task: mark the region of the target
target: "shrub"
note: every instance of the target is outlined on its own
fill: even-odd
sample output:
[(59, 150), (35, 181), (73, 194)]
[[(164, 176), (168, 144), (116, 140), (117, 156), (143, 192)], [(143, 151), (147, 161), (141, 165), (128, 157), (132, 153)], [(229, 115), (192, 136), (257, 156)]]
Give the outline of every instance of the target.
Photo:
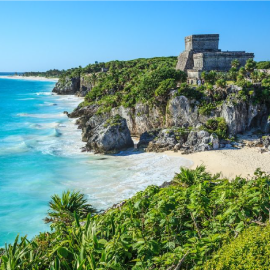
[(231, 63), (231, 67), (237, 69), (240, 65), (240, 63), (238, 59), (234, 59)]
[(242, 233), (235, 239), (226, 244), (215, 254), (211, 260), (207, 261), (204, 267), (205, 270), (243, 270), (241, 269), (250, 270), (258, 269), (263, 270), (268, 270), (270, 263), (270, 225), (263, 227), (258, 226), (256, 227), (253, 226)]
[(182, 95), (190, 99), (192, 99), (199, 100), (203, 98), (204, 94), (204, 93), (193, 87), (188, 86), (186, 83), (182, 83), (178, 91), (177, 95)]
[(220, 79), (216, 81), (216, 83), (217, 87), (224, 88), (226, 88), (227, 82), (226, 84), (226, 80), (222, 79)]
[(206, 82), (214, 85), (217, 78), (217, 73), (215, 71), (205, 72), (206, 71), (202, 72), (201, 76), (205, 81)]
[(259, 61), (261, 62), (257, 62), (256, 67), (258, 69), (270, 69), (270, 61)]
[(239, 70), (238, 74), (239, 72), (239, 76), (240, 75), (244, 77), (246, 76), (246, 69), (243, 67), (242, 66)]
[(202, 103), (199, 108), (199, 113), (203, 115), (210, 115), (212, 111), (213, 110), (217, 108), (216, 104), (214, 103)]
[(173, 79), (169, 78), (169, 79), (164, 80), (161, 82), (160, 82), (158, 87), (155, 92), (155, 95), (158, 96), (167, 96), (170, 90), (176, 87), (176, 83), (175, 79)]
[(228, 134), (228, 128), (225, 119), (221, 117), (217, 117), (217, 118), (210, 119), (205, 123), (204, 128), (205, 129), (210, 133), (214, 133), (220, 138), (227, 138)]
[(248, 59), (246, 62), (245, 66), (245, 70), (249, 72), (253, 72), (256, 67), (256, 62), (252, 59)]
[[(176, 174), (172, 184), (165, 188), (150, 185), (145, 191), (139, 192), (133, 197), (102, 213), (94, 216), (88, 215), (86, 219), (80, 221), (79, 217), (75, 212), (74, 223), (55, 228), (55, 231), (41, 234), (29, 241), (24, 238), (20, 241), (16, 239), (14, 244), (7, 246), (0, 257), (2, 269), (20, 269), (24, 270), (35, 269), (86, 269), (117, 269), (121, 270), (142, 269), (176, 269), (176, 265), (181, 261), (181, 269), (199, 270), (204, 268), (206, 262), (216, 258), (215, 256), (223, 243), (227, 243), (248, 227), (257, 225), (251, 221), (262, 223), (268, 222), (269, 214), (270, 176), (258, 171), (255, 176), (248, 180), (238, 177), (232, 181), (208, 173), (202, 165), (194, 170), (182, 169), (180, 173)], [(257, 239), (261, 239), (263, 246), (268, 246), (269, 238), (268, 234), (263, 234), (261, 238), (250, 238), (254, 243), (243, 245), (249, 247), (259, 247)], [(268, 249), (262, 249), (267, 252), (258, 257), (258, 248), (253, 258), (258, 258), (262, 263), (263, 259), (269, 270)], [(240, 254), (246, 255), (251, 253), (239, 249)], [(236, 259), (235, 262), (241, 265), (240, 261)], [(264, 235), (267, 240), (262, 240)], [(254, 261), (252, 265), (256, 265)]]

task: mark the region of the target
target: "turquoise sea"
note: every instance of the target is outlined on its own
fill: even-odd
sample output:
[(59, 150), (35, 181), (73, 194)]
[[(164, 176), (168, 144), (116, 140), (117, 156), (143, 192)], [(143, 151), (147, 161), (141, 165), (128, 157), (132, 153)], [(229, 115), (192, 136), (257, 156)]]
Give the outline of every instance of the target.
[(46, 215), (49, 200), (51, 195), (69, 189), (74, 189), (82, 191), (93, 205), (99, 209), (104, 209), (111, 205), (131, 196), (136, 192), (143, 189), (151, 184), (161, 184), (165, 181), (171, 180), (175, 172), (179, 170), (180, 165), (189, 166), (190, 162), (182, 158), (170, 158), (165, 155), (139, 153), (134, 151), (123, 152), (114, 156), (104, 156), (81, 152), (81, 147), (85, 145), (81, 140), (81, 131), (76, 128), (75, 119), (69, 119), (62, 111), (72, 111), (83, 99), (73, 96), (62, 96), (52, 95), (51, 91), (56, 82), (1, 78), (0, 73), (0, 223), (0, 247), (13, 241), (17, 234), (26, 235), (30, 238), (42, 231), (49, 230), (49, 226), (44, 224), (43, 219)]

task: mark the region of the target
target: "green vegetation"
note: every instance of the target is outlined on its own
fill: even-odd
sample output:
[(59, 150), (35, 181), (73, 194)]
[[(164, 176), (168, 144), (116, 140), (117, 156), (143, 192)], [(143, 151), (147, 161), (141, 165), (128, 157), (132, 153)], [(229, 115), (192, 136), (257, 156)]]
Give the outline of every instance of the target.
[(207, 121), (204, 126), (203, 129), (208, 131), (210, 134), (214, 133), (220, 138), (226, 139), (228, 136), (228, 128), (225, 119), (221, 117), (216, 117), (218, 118), (214, 118), (207, 120)]
[(258, 69), (270, 69), (270, 61), (259, 61), (261, 62), (257, 62), (256, 67)]
[(84, 68), (79, 67), (79, 68), (67, 70), (59, 79), (64, 81), (66, 77), (76, 77), (80, 76), (94, 87), (92, 89), (86, 96), (83, 105), (97, 103), (100, 107), (99, 112), (102, 113), (108, 111), (112, 108), (122, 105), (126, 107), (132, 107), (138, 102), (163, 105), (169, 98), (170, 89), (175, 88), (178, 82), (180, 83), (186, 81), (186, 73), (175, 69), (177, 61), (177, 57), (155, 57), (157, 58), (143, 59), (139, 59), (128, 61), (114, 61), (89, 65)]
[(88, 213), (95, 213), (95, 211), (89, 203), (88, 205), (86, 200), (83, 195), (78, 192), (72, 191), (74, 192), (68, 191), (63, 193), (61, 197), (57, 195), (53, 195), (49, 203), (50, 209), (48, 212), (48, 217), (45, 218), (45, 223), (52, 223), (53, 227), (63, 223), (66, 224), (71, 225), (74, 220), (74, 213), (75, 211), (79, 218), (86, 218)]
[[(258, 170), (252, 179), (248, 180), (238, 177), (232, 181), (207, 173), (201, 165), (194, 170), (184, 169), (173, 178), (173, 184), (165, 188), (150, 186), (144, 191), (137, 194), (117, 207), (94, 216), (91, 209), (86, 219), (80, 220), (79, 216), (85, 203), (73, 203), (72, 196), (66, 193), (51, 202), (53, 218), (57, 218), (58, 226), (53, 226), (51, 232), (40, 234), (30, 241), (17, 237), (13, 245), (7, 245), (1, 256), (1, 269), (45, 270), (74, 269), (80, 270), (123, 269), (143, 270), (150, 269), (158, 269), (162, 270), (173, 269), (269, 269), (269, 226), (265, 226), (269, 221), (270, 176)], [(62, 211), (74, 211), (74, 220), (71, 224), (62, 219)], [(258, 228), (261, 224), (265, 228)]]
[(107, 120), (106, 121), (104, 125), (105, 127), (112, 126), (117, 126), (121, 125), (122, 121), (122, 117), (118, 114), (116, 115), (115, 116), (110, 118)]
[(202, 79), (204, 79), (206, 83), (215, 84), (215, 82), (217, 78), (217, 73), (214, 71), (207, 72), (203, 71), (201, 75)]
[[(187, 76), (185, 72), (174, 70), (178, 59), (175, 57), (158, 57), (148, 59), (138, 59), (127, 61), (114, 61), (103, 63), (90, 64), (84, 68), (80, 67), (67, 70), (60, 76), (60, 81), (66, 82), (66, 78), (82, 78), (85, 85), (89, 85), (92, 89), (88, 92), (80, 106), (86, 106), (94, 104), (98, 106), (97, 114), (101, 114), (110, 112), (112, 108), (121, 106), (133, 108), (139, 102), (146, 103), (151, 106), (156, 106), (163, 113), (166, 109), (168, 101), (171, 97), (171, 90), (174, 90), (174, 97), (182, 95), (192, 100), (191, 107), (198, 106), (200, 114), (208, 116), (224, 102), (229, 99), (236, 104), (240, 101), (250, 101), (254, 103), (270, 103), (270, 85), (269, 80), (270, 76), (265, 73), (256, 70), (256, 62), (251, 59), (248, 60), (245, 66), (240, 68), (240, 64), (238, 60), (232, 61), (230, 72), (220, 72), (214, 71), (202, 72), (202, 77), (205, 83), (201, 86), (187, 85), (186, 80)], [(236, 92), (230, 92), (227, 85), (235, 84), (244, 88), (240, 91)]]
[(228, 270), (226, 269), (235, 270), (239, 269), (252, 270), (257, 269), (264, 270), (268, 270), (270, 265), (270, 225), (265, 226), (265, 224), (258, 222), (261, 226), (252, 227), (246, 230), (239, 236), (235, 239), (231, 240), (228, 244), (226, 244), (214, 255), (212, 259), (207, 262), (204, 268), (206, 270)]
[(59, 71), (61, 70), (54, 69), (53, 70), (49, 70), (45, 72), (26, 72), (22, 75), (25, 76), (35, 76), (39, 77), (54, 78), (58, 78), (66, 72), (63, 70)]

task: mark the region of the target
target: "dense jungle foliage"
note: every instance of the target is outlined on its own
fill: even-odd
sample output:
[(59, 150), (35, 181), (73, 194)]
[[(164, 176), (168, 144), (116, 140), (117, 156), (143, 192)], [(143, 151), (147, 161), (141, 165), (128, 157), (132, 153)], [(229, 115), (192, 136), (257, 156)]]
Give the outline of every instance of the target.
[[(183, 72), (175, 69), (177, 61), (177, 57), (157, 57), (148, 59), (137, 59), (129, 61), (113, 61), (105, 63), (98, 63), (89, 65), (84, 68), (81, 67), (68, 70), (60, 76), (60, 80), (64, 82), (67, 77), (71, 78), (78, 77), (83, 79), (84, 84), (91, 85), (92, 88), (85, 97), (85, 101), (80, 106), (90, 105), (95, 103), (99, 105), (98, 113), (108, 112), (113, 108), (123, 105), (125, 107), (133, 107), (139, 102), (147, 103), (152, 106), (158, 106), (163, 113), (170, 96), (171, 90), (176, 90), (174, 95), (183, 95), (190, 99), (196, 100), (199, 108), (199, 113), (205, 115), (210, 115), (212, 111), (222, 104), (228, 98), (236, 101), (241, 100), (250, 100), (254, 103), (261, 102), (265, 102), (270, 103), (270, 77), (267, 73), (259, 72), (256, 68), (266, 62), (257, 63), (251, 59), (248, 60), (245, 66), (240, 68), (240, 64), (238, 60), (231, 61), (231, 69), (227, 72), (221, 72), (211, 71), (202, 73), (203, 84), (199, 85), (190, 85), (186, 83), (187, 75)], [(229, 86), (233, 84), (240, 86), (244, 89), (235, 95), (228, 92)]]
[[(94, 86), (90, 92), (86, 95), (84, 105), (94, 103), (96, 103), (101, 106), (99, 112), (110, 111), (111, 108), (122, 105), (126, 107), (133, 107), (138, 101), (161, 105), (160, 104), (167, 102), (169, 91), (176, 88), (178, 82), (185, 82), (187, 77), (185, 73), (175, 69), (177, 61), (177, 57), (158, 57), (160, 58), (139, 59), (128, 61), (115, 61), (88, 66), (83, 69), (72, 71), (69, 76), (74, 76), (74, 73), (83, 77), (85, 82), (87, 82)], [(105, 72), (101, 71), (102, 65), (107, 71)], [(96, 73), (89, 74), (92, 71)], [(102, 72), (95, 72), (98, 70)]]
[(115, 207), (97, 215), (92, 207), (88, 205), (81, 194), (74, 192), (65, 192), (62, 196), (54, 195), (50, 203), (48, 218), (52, 228), (52, 232), (42, 233), (31, 240), (17, 237), (13, 245), (7, 245), (2, 252), (0, 269), (51, 270), (70, 269), (74, 270), (121, 269), (145, 270), (152, 269), (214, 269), (270, 269), (269, 250), (270, 229), (269, 222), (270, 200), (270, 176), (257, 169), (253, 178), (248, 180), (237, 176), (232, 182), (217, 175), (212, 175), (206, 172), (204, 167), (200, 166), (194, 170), (184, 169), (174, 177), (172, 184), (164, 188), (151, 186)]

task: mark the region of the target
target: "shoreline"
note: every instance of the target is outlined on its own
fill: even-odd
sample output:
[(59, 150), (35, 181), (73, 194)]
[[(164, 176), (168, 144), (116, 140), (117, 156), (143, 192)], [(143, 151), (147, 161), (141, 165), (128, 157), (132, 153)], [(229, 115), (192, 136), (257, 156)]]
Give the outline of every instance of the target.
[(213, 174), (220, 173), (224, 177), (232, 179), (238, 176), (251, 178), (253, 176), (256, 169), (259, 168), (263, 171), (270, 174), (270, 153), (260, 153), (258, 148), (254, 147), (254, 148), (245, 147), (240, 149), (230, 149), (214, 150), (202, 152), (198, 152), (186, 155), (181, 154), (180, 152), (166, 151), (163, 153), (171, 157), (182, 157), (188, 159), (194, 163), (189, 168), (194, 170), (197, 166), (204, 165), (206, 168), (206, 170)]
[(48, 78), (44, 77), (32, 76), (27, 77), (15, 75), (2, 75), (4, 76), (0, 76), (0, 78), (9, 79), (22, 80), (39, 81), (45, 81), (54, 82), (58, 82), (59, 79), (57, 78)]

